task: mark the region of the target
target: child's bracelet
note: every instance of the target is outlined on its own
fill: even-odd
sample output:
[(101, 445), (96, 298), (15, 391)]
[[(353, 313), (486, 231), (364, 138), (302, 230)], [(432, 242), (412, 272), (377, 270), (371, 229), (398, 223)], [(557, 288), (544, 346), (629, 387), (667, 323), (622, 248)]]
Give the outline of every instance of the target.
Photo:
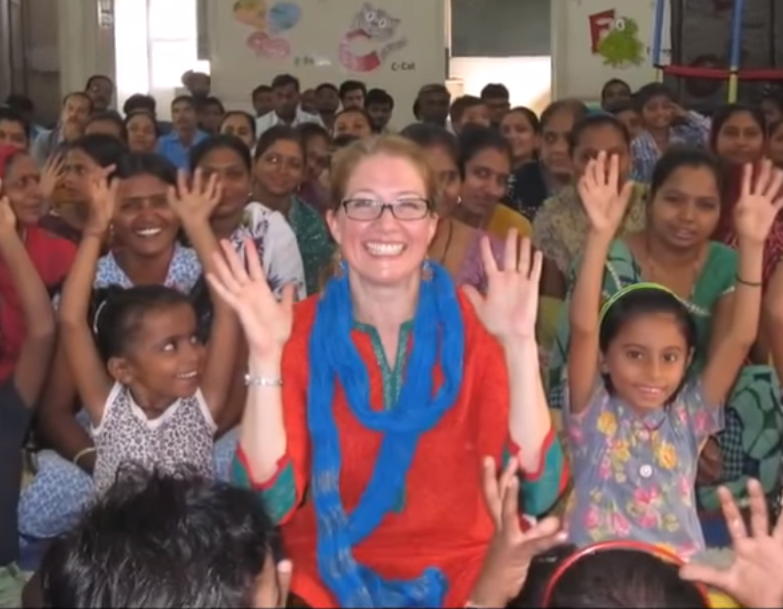
[(737, 283), (750, 287), (762, 287), (763, 283), (764, 282), (758, 281), (760, 282), (753, 282), (745, 280), (737, 274), (735, 277)]
[(85, 455), (92, 454), (96, 452), (96, 448), (94, 446), (83, 449), (76, 454), (72, 461), (77, 467), (79, 462)]

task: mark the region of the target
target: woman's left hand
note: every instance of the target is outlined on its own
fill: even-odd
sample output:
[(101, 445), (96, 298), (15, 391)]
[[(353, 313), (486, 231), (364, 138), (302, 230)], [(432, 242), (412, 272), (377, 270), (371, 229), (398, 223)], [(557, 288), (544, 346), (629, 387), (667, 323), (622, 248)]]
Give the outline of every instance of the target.
[(739, 239), (755, 243), (764, 243), (767, 238), (777, 216), (783, 205), (783, 194), (780, 189), (783, 185), (783, 171), (775, 168), (769, 160), (763, 160), (758, 175), (754, 178), (754, 168), (752, 164), (748, 164), (744, 167), (741, 196), (734, 210), (734, 218), (735, 230)]
[(205, 182), (202, 169), (196, 169), (193, 176), (192, 182), (189, 182), (187, 174), (181, 170), (178, 174), (177, 188), (170, 187), (168, 191), (168, 203), (183, 223), (203, 221), (208, 221), (221, 200), (223, 191), (218, 174), (212, 174)]
[(542, 268), (542, 253), (534, 250), (528, 237), (520, 240), (516, 228), (508, 232), (505, 249), (503, 268), (499, 268), (491, 250), (489, 239), (484, 237), (481, 244), (483, 262), (488, 279), (488, 287), (486, 296), (482, 296), (474, 287), (468, 285), (463, 288), (483, 325), (503, 344), (516, 340), (535, 339), (535, 334), (539, 295), (539, 285)]

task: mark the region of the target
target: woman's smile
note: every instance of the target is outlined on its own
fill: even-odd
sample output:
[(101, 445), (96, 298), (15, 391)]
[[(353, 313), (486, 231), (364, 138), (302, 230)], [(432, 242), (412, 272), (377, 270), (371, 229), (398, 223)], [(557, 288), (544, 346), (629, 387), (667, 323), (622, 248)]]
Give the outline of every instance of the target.
[(364, 243), (364, 248), (371, 256), (388, 258), (389, 257), (395, 257), (401, 255), (405, 250), (407, 246), (403, 243), (395, 242), (389, 242), (369, 241)]

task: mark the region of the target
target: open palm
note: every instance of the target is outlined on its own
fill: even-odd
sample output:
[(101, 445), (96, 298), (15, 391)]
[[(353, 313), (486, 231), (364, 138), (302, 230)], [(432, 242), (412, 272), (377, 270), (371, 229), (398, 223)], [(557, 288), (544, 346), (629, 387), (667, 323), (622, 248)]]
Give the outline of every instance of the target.
[(536, 555), (564, 542), (566, 537), (557, 518), (549, 517), (538, 522), (530, 529), (524, 532), (520, 526), (518, 460), (512, 456), (499, 478), (493, 458), (485, 458), (483, 465), (483, 487), (485, 503), (494, 524), (495, 529), (476, 588), (471, 599), (479, 606), (502, 607), (518, 595), (526, 580), (531, 562)]
[(245, 244), (247, 267), (231, 243), (225, 240), (221, 242), (223, 253), (215, 252), (214, 257), (216, 268), (216, 274), (208, 274), (207, 278), (213, 288), (220, 296), (236, 313), (243, 327), (250, 350), (251, 356), (259, 357), (274, 356), (280, 353), (291, 334), (293, 319), (294, 285), (289, 285), (284, 288), (281, 302), (277, 301), (268, 284), (254, 242), (248, 238)]
[(781, 191), (783, 184), (783, 171), (774, 168), (770, 161), (764, 160), (757, 175), (754, 180), (754, 165), (748, 164), (744, 167), (741, 196), (734, 210), (734, 217), (735, 229), (739, 238), (759, 243), (765, 242), (778, 214), (783, 206), (783, 197)]
[(586, 214), (594, 231), (615, 234), (624, 217), (633, 191), (633, 182), (627, 181), (620, 187), (620, 177), (619, 158), (616, 154), (608, 157), (605, 151), (601, 151), (596, 158), (589, 161), (583, 175), (578, 182), (578, 191)]
[(214, 173), (205, 180), (202, 169), (196, 169), (190, 182), (185, 172), (181, 170), (178, 174), (177, 186), (168, 188), (168, 203), (182, 221), (197, 220), (208, 220), (221, 200), (223, 191), (218, 174)]
[(499, 268), (492, 252), (488, 238), (484, 237), (481, 242), (482, 258), (488, 281), (487, 293), (484, 297), (473, 287), (467, 285), (464, 289), (483, 325), (502, 343), (519, 338), (534, 338), (538, 306), (539, 285), (542, 267), (542, 252), (534, 252), (530, 240), (525, 238), (520, 241), (517, 229), (512, 229), (508, 234), (505, 247), (503, 269)]
[(728, 489), (722, 487), (718, 490), (722, 509), (732, 541), (734, 556), (733, 562), (727, 570), (701, 564), (688, 564), (682, 568), (681, 575), (684, 579), (700, 582), (722, 590), (745, 607), (776, 608), (783, 606), (783, 530), (783, 517), (779, 518), (774, 530), (770, 533), (767, 501), (760, 483), (752, 479), (748, 484), (751, 518), (751, 535), (749, 535), (740, 511)]

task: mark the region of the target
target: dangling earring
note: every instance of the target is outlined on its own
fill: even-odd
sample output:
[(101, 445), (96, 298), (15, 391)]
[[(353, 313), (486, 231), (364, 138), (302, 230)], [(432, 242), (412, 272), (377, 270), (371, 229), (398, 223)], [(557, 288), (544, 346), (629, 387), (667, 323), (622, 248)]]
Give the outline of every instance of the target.
[(423, 281), (431, 281), (433, 278), (433, 269), (432, 264), (429, 258), (430, 257), (426, 257), (422, 264), (421, 269), (421, 276)]
[(344, 278), (347, 274), (347, 264), (342, 258), (341, 251), (337, 249), (334, 256), (334, 276), (339, 279)]

